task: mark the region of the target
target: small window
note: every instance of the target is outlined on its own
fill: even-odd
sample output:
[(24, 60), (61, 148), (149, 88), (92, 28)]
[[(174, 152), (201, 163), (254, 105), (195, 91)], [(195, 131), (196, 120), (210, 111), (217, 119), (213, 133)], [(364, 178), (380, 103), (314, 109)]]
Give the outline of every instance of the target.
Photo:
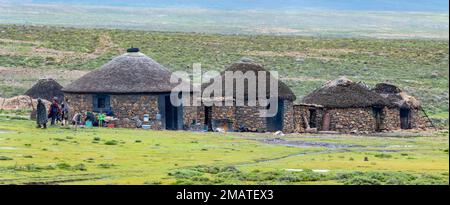
[(96, 112), (101, 112), (110, 111), (110, 99), (109, 95), (94, 95), (93, 98), (93, 111)]

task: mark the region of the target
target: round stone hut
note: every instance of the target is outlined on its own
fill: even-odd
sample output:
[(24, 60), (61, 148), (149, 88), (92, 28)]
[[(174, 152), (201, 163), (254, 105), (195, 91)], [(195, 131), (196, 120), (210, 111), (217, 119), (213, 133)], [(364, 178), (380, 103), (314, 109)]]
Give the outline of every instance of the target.
[(41, 79), (38, 79), (40, 80), (23, 94), (29, 96), (35, 99), (41, 98), (51, 102), (52, 102), (53, 98), (57, 97), (60, 102), (63, 98), (64, 93), (62, 91), (63, 86), (62, 86), (52, 78), (45, 78)]
[(384, 125), (384, 110), (390, 104), (387, 100), (371, 90), (365, 85), (361, 83), (356, 83), (344, 77), (331, 81), (329, 81), (322, 86), (303, 98), (302, 101), (303, 103), (320, 105), (323, 106), (321, 119), (323, 124), (319, 127), (324, 131), (336, 131), (348, 133), (353, 132), (377, 132), (385, 129)]
[(150, 128), (155, 129), (170, 129), (174, 130), (183, 128), (183, 106), (173, 106), (170, 100), (171, 91), (176, 85), (170, 83), (171, 72), (160, 64), (138, 51), (140, 49), (132, 48), (128, 52), (113, 59), (101, 67), (86, 74), (63, 88), (65, 98), (71, 109), (70, 113), (103, 112), (108, 114), (117, 119), (115, 124), (119, 127), (136, 127), (136, 121), (140, 120), (149, 124)]
[(421, 103), (415, 98), (407, 94), (398, 87), (394, 85), (387, 83), (379, 83), (372, 90), (379, 94), (389, 102), (388, 106), (384, 113), (384, 129), (388, 130), (403, 129), (425, 129), (428, 125), (428, 121), (426, 115), (421, 106)]
[[(268, 71), (261, 65), (256, 63), (251, 60), (242, 60), (235, 63), (230, 66), (211, 82), (202, 84), (203, 91), (209, 86), (213, 86), (213, 82), (217, 85), (221, 85), (223, 89), (222, 96), (216, 96), (212, 95), (206, 97), (213, 97), (212, 100), (223, 102), (222, 107), (215, 104), (211, 106), (203, 106), (204, 118), (203, 116), (204, 124), (208, 126), (209, 130), (213, 130), (216, 128), (222, 128), (226, 130), (262, 132), (271, 131), (281, 131), (289, 133), (294, 131), (293, 108), (293, 102), (296, 98), (291, 89)], [(259, 87), (260, 83), (258, 79), (265, 79), (266, 93), (261, 95), (267, 99), (271, 98), (277, 101), (273, 105), (277, 104), (277, 109), (270, 109), (271, 103), (262, 103), (257, 99)], [(244, 78), (235, 78), (233, 82), (233, 89), (231, 90), (226, 85), (226, 72), (236, 74), (244, 74)], [(261, 117), (260, 110), (277, 110), (268, 117)], [(277, 93), (271, 92), (269, 88), (271, 82), (278, 85)], [(255, 81), (254, 87), (249, 87), (249, 81)], [(241, 80), (243, 87), (238, 87), (238, 80)], [(237, 103), (237, 100), (244, 100), (244, 105)], [(231, 101), (232, 105), (225, 105), (226, 101)], [(255, 74), (252, 79), (250, 74)]]

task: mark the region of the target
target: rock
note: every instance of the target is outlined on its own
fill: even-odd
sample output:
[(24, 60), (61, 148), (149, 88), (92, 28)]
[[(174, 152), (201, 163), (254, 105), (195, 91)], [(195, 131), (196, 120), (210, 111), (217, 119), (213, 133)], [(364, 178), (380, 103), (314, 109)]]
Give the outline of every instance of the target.
[(317, 128), (309, 128), (305, 129), (305, 132), (310, 133), (317, 133), (318, 129), (317, 131)]
[(278, 131), (276, 132), (272, 135), (279, 136), (284, 136), (285, 135), (282, 131)]

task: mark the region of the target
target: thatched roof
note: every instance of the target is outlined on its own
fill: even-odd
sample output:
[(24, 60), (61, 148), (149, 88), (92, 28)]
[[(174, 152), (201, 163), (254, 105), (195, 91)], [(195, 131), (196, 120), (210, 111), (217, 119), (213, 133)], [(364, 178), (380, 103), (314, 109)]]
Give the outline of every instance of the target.
[[(213, 81), (217, 81), (219, 77), (221, 77), (223, 90), (222, 97), (225, 96), (225, 72), (228, 71), (236, 72), (237, 71), (241, 71), (244, 75), (248, 71), (254, 71), (256, 78), (256, 99), (258, 96), (258, 71), (266, 71), (266, 96), (268, 99), (271, 95), (269, 87), (271, 81), (275, 80), (278, 85), (278, 98), (283, 99), (295, 101), (296, 97), (295, 95), (289, 87), (281, 81), (277, 79), (266, 70), (265, 70), (263, 66), (252, 61), (248, 60), (242, 60), (235, 63), (228, 67), (225, 71), (221, 72), (220, 76), (216, 77)], [(244, 87), (244, 96), (245, 100), (248, 100), (248, 85), (246, 81)], [(213, 84), (212, 81), (202, 85), (202, 90), (209, 86)], [(236, 96), (236, 82), (234, 82), (233, 91), (233, 98), (237, 97)]]
[(138, 93), (151, 93), (170, 92), (175, 85), (170, 83), (171, 72), (155, 61), (143, 54), (138, 52), (129, 52), (120, 56), (116, 57), (109, 62), (98, 69), (88, 73), (63, 88), (63, 92), (74, 93), (110, 93), (115, 94)]
[(323, 86), (315, 90), (307, 96), (303, 98), (302, 103), (314, 104), (318, 104), (328, 108), (360, 108), (378, 106), (387, 106), (388, 102), (382, 97), (378, 94), (370, 90), (368, 87), (361, 83), (356, 83), (344, 77), (331, 81), (326, 82)]
[(50, 101), (52, 101), (53, 97), (57, 97), (61, 101), (63, 97), (63, 93), (61, 89), (63, 88), (59, 83), (52, 79), (40, 79), (39, 81), (23, 94), (31, 97), (35, 99), (39, 98), (44, 99)]
[(421, 106), (419, 101), (415, 98), (411, 96), (410, 96), (401, 90), (401, 89), (394, 85), (386, 83), (378, 83), (373, 90), (374, 91), (379, 94), (384, 98), (390, 103), (389, 105), (390, 107), (405, 108), (418, 108)]

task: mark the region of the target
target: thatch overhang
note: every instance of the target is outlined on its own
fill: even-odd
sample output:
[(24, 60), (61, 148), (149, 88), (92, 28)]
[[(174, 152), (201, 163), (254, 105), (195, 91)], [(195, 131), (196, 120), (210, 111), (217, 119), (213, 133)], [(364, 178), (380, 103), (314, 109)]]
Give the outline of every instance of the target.
[(356, 108), (377, 107), (381, 107), (388, 106), (389, 102), (384, 98), (377, 93), (371, 90), (365, 85), (361, 83), (356, 83), (342, 76), (341, 78), (331, 81), (326, 82), (323, 86), (315, 90), (311, 93), (302, 99), (302, 103), (313, 104), (321, 105), (326, 108)]
[(372, 90), (380, 95), (389, 102), (389, 107), (399, 108), (403, 108), (416, 109), (420, 108), (421, 104), (417, 99), (409, 95), (404, 92), (398, 87), (395, 85), (387, 83), (379, 83)]

